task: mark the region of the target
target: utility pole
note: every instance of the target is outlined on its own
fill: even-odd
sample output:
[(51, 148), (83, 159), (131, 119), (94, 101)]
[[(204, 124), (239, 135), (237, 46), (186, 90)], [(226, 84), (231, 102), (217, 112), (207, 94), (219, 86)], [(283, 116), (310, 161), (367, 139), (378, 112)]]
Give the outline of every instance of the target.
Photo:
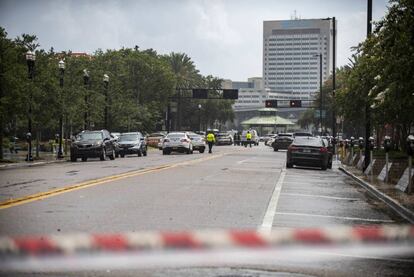
[[(364, 155), (365, 153), (364, 166), (364, 170), (368, 167), (370, 163), (369, 146), (369, 139), (371, 130), (370, 121), (370, 106), (367, 98), (365, 106), (365, 150)], [(372, 0), (367, 0), (367, 37), (368, 39), (371, 34), (372, 30), (372, 22), (371, 24), (372, 18)]]
[(322, 71), (322, 53), (319, 54), (320, 74), (320, 127), (321, 133), (322, 135), (323, 125), (323, 116), (322, 112), (323, 106), (323, 99), (322, 88), (323, 84)]
[[(336, 120), (335, 103), (336, 83), (336, 19), (334, 16), (332, 19), (333, 31), (332, 35), (333, 41), (333, 52), (332, 50), (333, 56), (332, 55), (333, 60), (332, 65), (333, 69), (332, 74), (332, 126), (332, 135), (334, 142), (336, 142)], [(335, 153), (336, 149), (336, 144), (337, 143), (333, 143), (333, 153)]]

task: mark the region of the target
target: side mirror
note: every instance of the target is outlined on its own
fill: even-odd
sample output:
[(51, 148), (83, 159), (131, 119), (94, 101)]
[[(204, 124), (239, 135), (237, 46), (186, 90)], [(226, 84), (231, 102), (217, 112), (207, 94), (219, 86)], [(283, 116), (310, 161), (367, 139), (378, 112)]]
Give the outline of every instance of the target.
[(111, 140), (107, 137), (106, 137), (102, 140), (104, 141), (108, 141)]
[(144, 137), (140, 137), (140, 140), (143, 141), (146, 139)]

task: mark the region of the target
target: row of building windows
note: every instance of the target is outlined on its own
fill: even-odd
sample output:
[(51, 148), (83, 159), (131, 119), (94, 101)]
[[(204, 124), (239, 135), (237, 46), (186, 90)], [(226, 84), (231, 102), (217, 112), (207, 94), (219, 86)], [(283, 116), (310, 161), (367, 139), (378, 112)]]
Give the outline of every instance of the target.
[[(307, 40), (314, 41), (319, 40), (319, 36), (314, 36), (312, 37), (303, 37), (287, 38), (281, 37), (273, 38), (269, 38), (268, 41), (285, 41), (302, 40)], [(326, 41), (326, 36), (325, 39)]]
[(273, 61), (280, 60), (314, 60), (317, 58), (315, 57), (280, 57), (276, 58), (265, 58), (265, 60)]
[(320, 45), (319, 43), (315, 42), (302, 42), (300, 43), (267, 43), (264, 45), (269, 46), (279, 46), (296, 45), (312, 45), (310, 46)]
[[(273, 47), (269, 47), (268, 50), (271, 51), (295, 51), (312, 50), (319, 50), (319, 47), (297, 47), (289, 48), (285, 48), (279, 47), (281, 48)], [(266, 49), (265, 50), (266, 52)]]
[[(282, 70), (315, 70), (320, 68), (318, 67), (268, 67), (269, 72), (270, 71), (275, 70), (275, 71)], [(284, 65), (289, 65), (287, 64), (286, 64)]]
[[(320, 63), (316, 62), (278, 62), (276, 63), (265, 63), (265, 67), (266, 65), (270, 65), (269, 66), (269, 69), (272, 69), (272, 67), (270, 67), (270, 66), (281, 65), (315, 65)], [(283, 66), (282, 68), (284, 68)]]

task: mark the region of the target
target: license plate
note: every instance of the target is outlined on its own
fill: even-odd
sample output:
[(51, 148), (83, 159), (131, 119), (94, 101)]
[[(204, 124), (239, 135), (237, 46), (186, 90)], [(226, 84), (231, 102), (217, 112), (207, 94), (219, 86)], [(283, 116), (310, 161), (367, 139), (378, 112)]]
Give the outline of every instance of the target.
[(303, 152), (306, 153), (311, 153), (311, 150), (307, 149), (303, 149)]
[(171, 148), (174, 150), (175, 150), (179, 149), (176, 147)]

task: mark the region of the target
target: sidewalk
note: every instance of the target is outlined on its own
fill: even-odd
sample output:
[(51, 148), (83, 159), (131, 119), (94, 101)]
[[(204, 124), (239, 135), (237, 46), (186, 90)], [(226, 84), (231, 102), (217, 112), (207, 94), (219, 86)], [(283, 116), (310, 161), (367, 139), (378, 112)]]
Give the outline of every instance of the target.
[(392, 208), (399, 214), (405, 218), (412, 223), (414, 223), (414, 194), (408, 194), (396, 188), (395, 189), (395, 184), (388, 184), (381, 181), (376, 178), (378, 177), (374, 175), (372, 181), (370, 176), (364, 175), (362, 171), (352, 166), (341, 164), (338, 168), (356, 180), (360, 185), (364, 187), (373, 194)]
[(17, 154), (13, 153), (7, 152), (3, 154), (4, 160), (3, 162), (0, 162), (0, 169), (26, 167), (35, 166), (53, 163), (64, 162), (68, 159), (66, 157), (60, 160), (57, 160), (56, 153), (46, 152), (40, 152), (37, 160), (35, 151), (32, 154), (34, 161), (30, 162), (25, 161), (27, 153), (26, 151), (19, 151)]

